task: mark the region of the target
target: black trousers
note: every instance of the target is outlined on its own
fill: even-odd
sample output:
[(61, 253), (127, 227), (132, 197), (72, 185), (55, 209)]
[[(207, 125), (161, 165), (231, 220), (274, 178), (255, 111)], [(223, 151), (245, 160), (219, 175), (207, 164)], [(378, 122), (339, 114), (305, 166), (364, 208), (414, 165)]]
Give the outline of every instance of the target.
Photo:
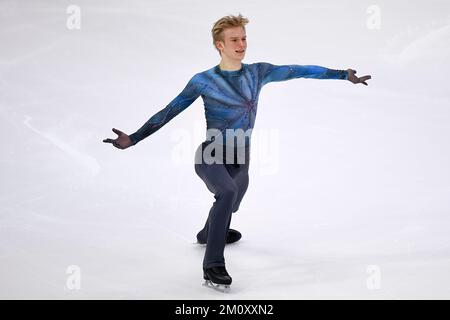
[[(234, 161), (230, 161), (226, 154), (226, 148), (223, 149), (223, 163), (211, 163), (204, 160), (202, 155), (209, 142), (204, 142), (198, 148), (196, 152), (196, 157), (195, 170), (197, 174), (205, 183), (209, 191), (213, 193), (215, 200), (209, 212), (209, 214), (203, 229), (198, 234), (199, 239), (207, 243), (203, 264), (204, 269), (216, 266), (225, 266), (224, 251), (227, 233), (230, 226), (232, 214), (238, 210), (242, 199), (248, 187), (249, 181), (249, 172), (250, 148), (240, 149), (234, 149)], [(245, 160), (242, 164), (242, 158), (237, 162), (237, 155), (239, 151), (241, 155), (245, 155)]]

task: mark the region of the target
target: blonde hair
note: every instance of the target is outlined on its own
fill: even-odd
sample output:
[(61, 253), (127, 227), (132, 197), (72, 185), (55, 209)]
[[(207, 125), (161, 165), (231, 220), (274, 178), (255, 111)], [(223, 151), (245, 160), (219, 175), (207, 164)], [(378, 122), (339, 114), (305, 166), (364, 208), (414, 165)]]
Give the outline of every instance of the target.
[(214, 23), (211, 33), (212, 31), (213, 44), (216, 50), (220, 53), (220, 51), (216, 46), (216, 42), (219, 41), (224, 41), (223, 35), (223, 31), (226, 29), (236, 27), (241, 27), (245, 28), (245, 25), (250, 22), (249, 21), (248, 19), (244, 17), (239, 13), (239, 15), (237, 16), (229, 15), (221, 18), (217, 21)]

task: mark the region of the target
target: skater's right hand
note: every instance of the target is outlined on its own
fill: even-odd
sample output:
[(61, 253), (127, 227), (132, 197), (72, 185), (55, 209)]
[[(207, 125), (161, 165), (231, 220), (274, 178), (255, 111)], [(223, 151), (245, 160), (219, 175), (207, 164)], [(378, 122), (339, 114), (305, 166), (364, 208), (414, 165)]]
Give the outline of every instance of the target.
[(115, 139), (112, 139), (108, 138), (103, 140), (103, 142), (108, 143), (112, 143), (114, 147), (115, 147), (119, 149), (125, 149), (131, 146), (132, 144), (132, 142), (129, 136), (126, 134), (117, 129), (114, 128), (111, 130), (119, 136)]

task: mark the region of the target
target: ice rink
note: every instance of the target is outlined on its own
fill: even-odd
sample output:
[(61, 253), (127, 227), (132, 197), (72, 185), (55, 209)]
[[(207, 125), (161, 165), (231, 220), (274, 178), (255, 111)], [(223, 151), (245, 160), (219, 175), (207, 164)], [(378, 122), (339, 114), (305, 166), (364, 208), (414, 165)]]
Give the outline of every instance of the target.
[[(0, 129), (2, 133), (0, 211), (0, 299), (450, 299), (450, 92), (447, 78), (450, 73), (450, 3), (446, 1), (279, 1), (133, 0), (125, 1), (75, 0), (0, 0)], [(193, 75), (217, 65), (221, 59), (212, 44), (211, 29), (214, 22), (224, 15), (240, 13), (251, 21), (247, 26), (248, 48), (243, 63), (268, 62), (275, 64), (319, 65), (335, 69), (356, 69), (359, 76), (370, 74), (369, 86), (336, 80), (299, 79), (269, 84), (261, 90), (254, 134), (249, 188), (230, 225), (244, 234), (242, 240), (225, 248), (226, 267), (233, 279), (231, 292), (225, 295), (203, 286), (202, 262), (205, 247), (194, 243), (197, 232), (202, 228), (214, 199), (194, 170), (194, 150), (205, 138), (205, 115), (201, 98), (153, 135), (128, 150), (119, 150), (101, 140), (115, 137), (112, 127), (131, 134), (178, 95)]]

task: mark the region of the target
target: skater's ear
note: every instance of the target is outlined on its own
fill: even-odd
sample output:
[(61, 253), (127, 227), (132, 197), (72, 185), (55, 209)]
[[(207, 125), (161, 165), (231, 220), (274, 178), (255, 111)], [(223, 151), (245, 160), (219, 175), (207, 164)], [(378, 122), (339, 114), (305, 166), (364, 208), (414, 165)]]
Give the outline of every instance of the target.
[(220, 54), (221, 54), (222, 50), (223, 50), (225, 45), (224, 41), (220, 40), (216, 41), (216, 47)]

